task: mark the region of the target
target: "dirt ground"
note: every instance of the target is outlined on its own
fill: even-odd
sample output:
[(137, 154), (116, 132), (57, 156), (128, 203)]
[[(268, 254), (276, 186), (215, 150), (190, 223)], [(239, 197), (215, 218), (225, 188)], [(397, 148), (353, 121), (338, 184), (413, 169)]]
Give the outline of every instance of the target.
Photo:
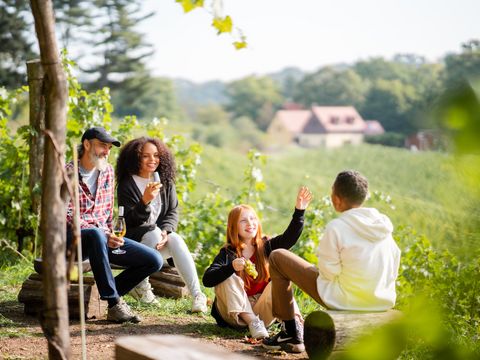
[[(251, 344), (244, 340), (241, 335), (222, 337), (212, 336), (215, 330), (216, 325), (209, 321), (208, 315), (200, 316), (175, 317), (143, 316), (143, 321), (139, 324), (111, 324), (103, 320), (87, 320), (86, 327), (87, 359), (115, 359), (115, 340), (122, 336), (136, 335), (171, 334), (182, 335), (200, 339), (208, 343), (212, 343), (231, 352), (258, 358), (271, 359), (307, 359), (307, 354), (288, 354), (284, 352), (271, 353), (264, 349), (258, 344)], [(13, 302), (1, 304), (0, 312), (6, 318), (12, 320), (15, 325), (7, 326), (7, 333), (11, 331), (9, 336), (3, 331), (0, 340), (0, 349), (1, 359), (9, 360), (32, 359), (48, 359), (47, 342), (35, 317), (27, 316), (23, 313), (23, 305)], [(70, 326), (71, 334), (71, 341), (72, 359), (81, 359), (81, 337), (79, 321), (72, 321)]]

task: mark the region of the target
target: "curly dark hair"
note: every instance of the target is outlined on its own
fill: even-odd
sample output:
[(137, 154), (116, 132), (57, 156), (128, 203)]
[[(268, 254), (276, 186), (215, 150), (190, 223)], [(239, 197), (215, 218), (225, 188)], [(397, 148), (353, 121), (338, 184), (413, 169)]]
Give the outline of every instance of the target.
[(357, 171), (353, 170), (347, 170), (339, 173), (336, 178), (333, 185), (333, 189), (336, 195), (346, 200), (349, 204), (354, 205), (361, 205), (365, 200), (368, 194), (368, 182), (366, 178), (361, 174)]
[(160, 162), (156, 170), (159, 174), (161, 182), (167, 187), (175, 182), (176, 174), (176, 169), (174, 157), (172, 153), (166, 145), (161, 141), (159, 139), (147, 137), (142, 137), (131, 140), (121, 148), (117, 161), (116, 170), (117, 184), (124, 180), (127, 176), (138, 175), (140, 170), (141, 156), (142, 149), (146, 143), (152, 143), (158, 149), (160, 157)]

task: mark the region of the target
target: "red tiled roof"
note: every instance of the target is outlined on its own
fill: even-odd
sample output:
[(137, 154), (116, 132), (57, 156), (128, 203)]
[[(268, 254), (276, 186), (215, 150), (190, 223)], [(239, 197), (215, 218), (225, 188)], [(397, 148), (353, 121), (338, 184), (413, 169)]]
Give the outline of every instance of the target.
[(363, 132), (365, 128), (365, 122), (363, 119), (353, 106), (312, 106), (312, 112), (324, 128), (327, 133), (344, 132)]
[(375, 120), (365, 120), (365, 127), (364, 134), (367, 135), (379, 135), (384, 133), (385, 131), (383, 127), (379, 121)]
[(276, 116), (285, 128), (292, 133), (296, 134), (301, 133), (304, 127), (308, 121), (311, 116), (311, 110), (278, 110)]

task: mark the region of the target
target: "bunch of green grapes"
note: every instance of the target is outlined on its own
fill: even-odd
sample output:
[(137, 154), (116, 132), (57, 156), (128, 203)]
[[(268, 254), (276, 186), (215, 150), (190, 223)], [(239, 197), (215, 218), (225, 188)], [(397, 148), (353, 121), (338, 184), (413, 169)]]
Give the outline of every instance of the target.
[(254, 279), (255, 279), (258, 277), (258, 273), (255, 267), (255, 264), (251, 262), (251, 261), (247, 259), (245, 263), (245, 269), (246, 273)]

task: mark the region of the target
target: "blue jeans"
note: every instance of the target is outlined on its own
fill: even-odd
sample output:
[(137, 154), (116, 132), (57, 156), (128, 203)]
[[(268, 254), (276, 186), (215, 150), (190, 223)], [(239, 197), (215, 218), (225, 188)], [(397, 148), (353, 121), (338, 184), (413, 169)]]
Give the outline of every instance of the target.
[[(94, 277), (102, 300), (118, 298), (126, 294), (139, 283), (144, 279), (153, 273), (161, 269), (163, 265), (163, 259), (157, 251), (128, 238), (124, 238), (124, 245), (121, 247), (127, 252), (124, 254), (112, 254), (113, 249), (108, 247), (107, 243), (108, 239), (104, 231), (98, 228), (81, 229), (82, 253), (83, 259), (89, 259)], [(127, 268), (115, 277), (113, 275), (110, 267), (110, 263)], [(67, 231), (67, 243), (71, 243), (72, 235), (71, 231)]]

